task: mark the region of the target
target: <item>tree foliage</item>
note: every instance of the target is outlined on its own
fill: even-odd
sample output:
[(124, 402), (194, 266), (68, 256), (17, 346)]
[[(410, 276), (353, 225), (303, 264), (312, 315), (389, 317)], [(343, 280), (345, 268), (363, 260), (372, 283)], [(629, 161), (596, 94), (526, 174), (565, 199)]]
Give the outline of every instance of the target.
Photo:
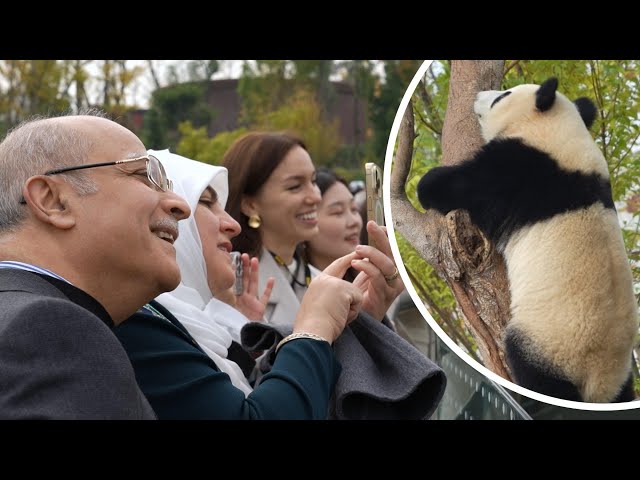
[[(598, 115), (591, 131), (609, 166), (613, 194), (619, 214), (624, 239), (634, 276), (636, 292), (640, 292), (640, 181), (640, 150), (637, 145), (640, 134), (639, 102), (640, 98), (640, 61), (612, 61), (608, 60), (568, 61), (516, 60), (506, 62), (501, 87), (506, 89), (522, 83), (541, 83), (552, 75), (559, 78), (559, 91), (572, 100), (584, 95), (594, 100), (598, 108)], [(446, 108), (449, 74), (449, 62), (434, 62), (412, 96), (417, 137), (414, 143), (414, 156), (406, 187), (407, 197), (416, 208), (421, 210), (415, 190), (418, 181), (425, 172), (438, 164), (441, 155), (440, 144), (441, 127)], [(451, 302), (453, 296), (444, 282), (433, 281), (429, 265), (413, 252), (410, 246), (399, 238), (400, 252), (404, 260), (409, 259), (408, 269), (412, 275), (417, 291), (430, 298), (424, 298), (434, 317), (442, 325), (442, 318), (432, 306), (456, 316), (456, 307)], [(462, 326), (458, 331), (458, 336), (469, 337)]]
[(2, 134), (20, 122), (34, 115), (47, 115), (94, 106), (102, 107), (115, 118), (121, 118), (131, 107), (126, 103), (125, 94), (136, 83), (143, 71), (142, 67), (129, 65), (126, 60), (2, 60), (0, 64), (0, 129)]
[[(375, 86), (381, 83), (374, 69), (374, 62), (365, 60), (334, 61), (328, 60), (261, 60), (253, 62), (245, 62), (238, 89), (242, 101), (240, 121), (242, 126), (251, 129), (293, 130), (301, 136), (308, 145), (316, 163), (333, 167), (341, 166), (351, 171), (347, 176), (352, 177), (356, 171), (363, 177), (362, 167), (367, 160), (382, 164), (383, 153), (376, 157), (372, 152), (370, 139), (374, 136), (372, 132), (355, 131), (355, 137), (365, 139), (361, 144), (345, 145), (340, 142), (337, 120), (329, 116), (337, 96), (331, 82), (332, 76), (338, 76), (353, 88), (355, 97), (363, 100), (362, 104), (372, 101), (375, 95)], [(387, 96), (397, 106), (406, 88), (406, 83), (403, 88), (398, 88)], [(361, 114), (356, 101), (354, 112), (354, 125), (358, 125), (357, 118)], [(388, 129), (380, 137), (388, 138)]]
[[(363, 178), (363, 166), (368, 160), (382, 165), (389, 132), (395, 112), (417, 65), (418, 61), (326, 60), (259, 60), (244, 62), (238, 89), (241, 100), (240, 127), (253, 128), (295, 129), (311, 146), (317, 163), (345, 169), (349, 178)], [(179, 61), (149, 60), (142, 62), (123, 60), (6, 60), (0, 63), (0, 134), (33, 114), (49, 114), (95, 106), (105, 109), (112, 117), (135, 131), (150, 148), (176, 148), (182, 141), (183, 129), (189, 137), (194, 131), (178, 126), (188, 121), (195, 131), (210, 123), (217, 113), (206, 101), (209, 80), (232, 64), (228, 60), (185, 60)], [(337, 80), (351, 86), (354, 93), (353, 133), (356, 140), (352, 145), (341, 142), (336, 123), (337, 92), (333, 82)], [(134, 102), (140, 92), (148, 91), (149, 86), (152, 90), (149, 109), (145, 112), (143, 131), (138, 131), (129, 112), (140, 108)], [(368, 117), (368, 128), (362, 131), (358, 119), (362, 114)], [(197, 151), (197, 155), (213, 160), (218, 154)], [(224, 145), (229, 136), (225, 131), (217, 143)], [(195, 138), (185, 138), (183, 147)], [(146, 77), (150, 85), (143, 85)]]
[(224, 154), (234, 141), (249, 130), (241, 128), (231, 131), (219, 133), (213, 137), (209, 137), (205, 127), (196, 128), (188, 121), (180, 124), (178, 128), (181, 138), (177, 146), (176, 152), (180, 155), (213, 165), (220, 165)]
[(418, 68), (422, 62), (415, 60), (387, 60), (384, 64), (385, 79), (384, 83), (377, 79), (370, 93), (370, 118), (373, 128), (371, 151), (371, 158), (384, 159), (390, 131), (401, 100)]
[(45, 114), (52, 111), (69, 109), (71, 102), (71, 98), (68, 92), (69, 85), (72, 80), (72, 67), (68, 63), (51, 60), (5, 60), (0, 62), (0, 75), (3, 81), (0, 85), (0, 116), (2, 120), (2, 126), (5, 131), (30, 116), (38, 114)]
[(144, 127), (141, 136), (144, 144), (152, 148), (166, 148), (175, 149), (180, 139), (180, 133), (178, 127), (182, 122), (189, 122), (196, 127), (208, 126), (214, 114), (213, 108), (209, 106), (206, 100), (207, 84), (202, 82), (183, 83), (155, 90), (152, 95), (151, 106), (147, 114), (149, 121), (145, 121)]
[(337, 120), (327, 120), (323, 118), (322, 109), (313, 92), (299, 87), (280, 107), (273, 111), (260, 112), (250, 129), (265, 130), (287, 130), (299, 135), (304, 141), (317, 165), (326, 165), (330, 164), (338, 149), (340, 142)]

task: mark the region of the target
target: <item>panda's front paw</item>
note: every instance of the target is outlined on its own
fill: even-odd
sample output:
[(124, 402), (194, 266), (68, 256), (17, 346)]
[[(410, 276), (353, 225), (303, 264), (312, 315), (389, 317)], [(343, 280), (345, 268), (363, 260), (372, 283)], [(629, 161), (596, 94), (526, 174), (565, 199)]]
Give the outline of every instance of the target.
[(438, 210), (440, 213), (445, 214), (456, 208), (454, 199), (452, 193), (452, 185), (454, 181), (455, 171), (455, 167), (436, 167), (428, 171), (420, 180), (417, 186), (417, 191), (418, 199), (423, 208), (428, 209), (432, 208)]

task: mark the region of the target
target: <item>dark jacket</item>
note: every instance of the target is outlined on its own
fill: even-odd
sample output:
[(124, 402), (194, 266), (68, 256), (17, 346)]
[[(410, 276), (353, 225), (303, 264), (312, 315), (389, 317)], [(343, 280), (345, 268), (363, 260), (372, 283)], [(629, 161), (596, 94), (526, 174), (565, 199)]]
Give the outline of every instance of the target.
[(111, 329), (112, 321), (102, 306), (86, 293), (62, 281), (23, 270), (0, 269), (0, 419), (154, 419), (155, 415), (137, 385), (132, 367), (124, 350)]
[(202, 350), (180, 322), (166, 309), (155, 301), (150, 304), (166, 318), (162, 318), (142, 309), (114, 330), (127, 352), (133, 365), (139, 385), (160, 419), (327, 419), (329, 402), (340, 368), (328, 343), (305, 339), (299, 339), (286, 343), (278, 353), (272, 371), (263, 377), (261, 384), (246, 398), (242, 391), (234, 387), (228, 375), (220, 371), (214, 362)]

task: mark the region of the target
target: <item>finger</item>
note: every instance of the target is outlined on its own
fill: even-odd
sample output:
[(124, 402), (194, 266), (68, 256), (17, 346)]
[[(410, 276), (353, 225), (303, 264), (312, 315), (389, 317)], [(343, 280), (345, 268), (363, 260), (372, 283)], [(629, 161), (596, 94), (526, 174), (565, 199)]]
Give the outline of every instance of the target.
[(258, 289), (258, 284), (260, 281), (260, 260), (258, 260), (258, 257), (251, 257), (251, 281), (253, 284), (254, 291), (257, 293)]
[(355, 251), (344, 256), (337, 259), (324, 269), (322, 273), (338, 278), (342, 278), (344, 276), (351, 265), (351, 261), (359, 256)]
[(273, 287), (275, 283), (275, 278), (273, 277), (269, 277), (267, 281), (265, 289), (262, 296), (261, 296), (259, 300), (263, 306), (266, 306), (270, 297)]
[(375, 222), (371, 221), (367, 223), (367, 232), (371, 239), (372, 238), (377, 248), (381, 251), (386, 255), (390, 256), (392, 255), (389, 241), (386, 230), (386, 227), (382, 227), (378, 225)]
[(355, 250), (361, 260), (362, 259), (366, 258), (371, 262), (385, 274), (391, 275), (395, 270), (395, 263), (392, 257), (379, 250), (378, 248), (367, 245), (358, 245)]
[(347, 316), (347, 321), (350, 322), (356, 318), (361, 308), (363, 300), (363, 294), (360, 290), (356, 289), (352, 289), (351, 294), (349, 312)]
[(355, 260), (351, 263), (353, 267), (360, 272), (364, 272), (370, 279), (377, 279), (377, 283), (381, 286), (387, 283), (383, 271), (370, 261), (359, 260)]
[(243, 284), (243, 292), (249, 292), (251, 271), (250, 264), (249, 255), (245, 253), (241, 253), (241, 260), (243, 268), (242, 282)]
[(259, 288), (259, 261), (257, 257), (252, 257), (250, 262), (251, 268), (251, 274), (249, 278), (249, 288), (252, 295), (257, 297)]

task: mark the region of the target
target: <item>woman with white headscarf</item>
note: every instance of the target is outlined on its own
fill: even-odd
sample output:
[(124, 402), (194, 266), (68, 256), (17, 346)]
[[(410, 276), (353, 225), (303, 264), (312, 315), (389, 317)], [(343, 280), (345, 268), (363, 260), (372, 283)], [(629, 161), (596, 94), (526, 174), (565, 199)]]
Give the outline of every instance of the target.
[[(202, 202), (209, 204), (215, 195), (220, 208), (224, 209), (228, 193), (227, 171), (223, 168), (204, 164), (171, 153), (167, 150), (161, 151), (148, 151), (159, 158), (172, 181), (174, 191), (187, 200), (193, 215), (179, 225), (179, 238), (175, 241), (176, 257), (181, 270), (181, 282), (175, 290), (161, 295), (156, 299), (164, 306), (183, 324), (209, 357), (213, 359), (218, 367), (228, 374), (233, 384), (247, 394), (252, 390), (238, 364), (227, 360), (233, 340), (240, 345), (240, 330), (249, 320), (238, 310), (215, 298), (214, 294), (227, 290), (230, 281), (229, 258), (224, 243), (231, 241), (220, 234), (217, 240), (205, 237), (214, 241), (204, 246), (201, 238), (211, 230), (203, 216), (208, 209), (199, 209), (198, 205)], [(199, 218), (203, 224), (202, 233), (198, 229)], [(237, 226), (231, 225), (226, 228), (235, 232)], [(209, 186), (213, 190), (207, 192)]]
[[(282, 342), (272, 370), (252, 393), (238, 365), (227, 358), (227, 351), (232, 341), (232, 336), (247, 320), (235, 309), (215, 299), (215, 293), (227, 291), (235, 282), (235, 274), (230, 261), (231, 239), (240, 233), (240, 227), (224, 209), (228, 190), (226, 169), (193, 161), (166, 151), (148, 151), (160, 160), (174, 184), (174, 191), (187, 199), (194, 214), (179, 225), (179, 235), (174, 244), (183, 282), (173, 291), (160, 296), (119, 326), (116, 332), (133, 365), (138, 383), (160, 419), (171, 419), (326, 418), (328, 403), (340, 369), (329, 346), (342, 331), (347, 322), (354, 319), (363, 296), (361, 291), (340, 279), (353, 260), (365, 258), (355, 253), (335, 261), (309, 290), (297, 316), (292, 335)], [(174, 242), (160, 235), (160, 241)]]
[[(247, 393), (252, 390), (246, 380), (255, 362), (241, 347), (240, 330), (249, 321), (248, 316), (254, 319), (261, 319), (275, 279), (269, 279), (261, 299), (257, 299), (258, 277), (258, 259), (249, 262), (249, 255), (242, 256), (247, 287), (237, 301), (236, 309), (215, 297), (228, 296), (229, 288), (235, 281), (235, 272), (230, 268), (229, 253), (232, 237), (238, 234), (240, 227), (229, 217), (216, 217), (211, 210), (217, 199), (217, 206), (223, 213), (228, 194), (227, 170), (222, 167), (213, 166), (191, 160), (167, 151), (155, 151), (148, 152), (160, 159), (173, 183), (174, 192), (187, 200), (193, 214), (179, 225), (179, 237), (175, 243), (176, 257), (181, 270), (181, 284), (173, 291), (160, 295), (157, 300), (176, 316), (203, 349), (230, 378), (235, 386)], [(227, 223), (221, 227), (226, 234), (217, 232), (220, 222)], [(240, 372), (237, 363), (244, 367)], [(246, 316), (238, 310), (246, 312)]]

